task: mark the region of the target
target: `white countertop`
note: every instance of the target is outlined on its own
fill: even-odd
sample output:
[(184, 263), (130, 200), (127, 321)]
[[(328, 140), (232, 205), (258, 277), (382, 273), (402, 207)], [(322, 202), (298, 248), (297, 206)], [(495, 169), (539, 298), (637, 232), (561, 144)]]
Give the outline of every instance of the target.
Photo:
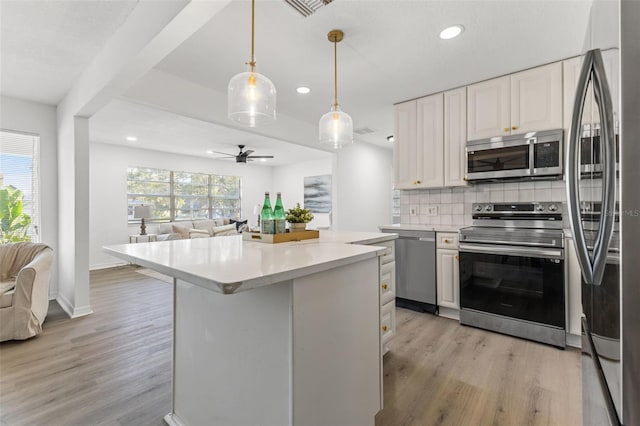
[[(353, 231), (329, 231), (321, 230), (320, 235), (319, 242), (323, 243), (327, 242), (330, 243), (359, 244), (368, 245), (396, 239), (399, 235), (390, 233), (363, 232)], [(314, 240), (306, 240), (310, 242)]]
[(421, 231), (448, 232), (458, 233), (460, 229), (465, 227), (469, 225), (431, 225), (409, 224), (394, 224), (392, 225), (384, 225), (377, 227), (381, 230), (398, 230)]
[[(354, 238), (362, 241), (362, 236), (355, 236), (360, 233), (345, 233), (342, 237), (338, 235), (327, 235), (322, 242), (318, 240), (272, 244), (247, 241), (243, 241), (241, 235), (130, 244), (122, 244), (103, 247), (105, 252), (114, 256), (160, 272), (221, 293), (229, 294), (304, 276), (367, 259), (376, 257), (384, 252), (384, 247), (349, 244), (344, 244)], [(342, 240), (338, 242), (331, 242), (330, 239)], [(369, 236), (363, 239), (367, 241), (373, 237)], [(384, 234), (389, 240), (389, 234)]]

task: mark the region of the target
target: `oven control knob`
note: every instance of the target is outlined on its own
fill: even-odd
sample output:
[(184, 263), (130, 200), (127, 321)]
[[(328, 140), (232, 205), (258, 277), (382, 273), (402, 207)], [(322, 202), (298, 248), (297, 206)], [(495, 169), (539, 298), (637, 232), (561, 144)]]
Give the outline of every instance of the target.
[(477, 205), (476, 207), (475, 205), (475, 211), (479, 212), (482, 211), (482, 207), (481, 205)]
[(489, 212), (490, 211), (492, 210), (492, 206), (491, 205), (487, 205), (486, 207), (485, 205), (485, 211)]
[(537, 204), (536, 210), (542, 212), (540, 211), (544, 211), (545, 210), (545, 206), (541, 204), (539, 204), (538, 206)]
[(551, 212), (554, 212), (558, 210), (558, 208), (556, 204), (551, 204), (548, 206), (548, 210)]

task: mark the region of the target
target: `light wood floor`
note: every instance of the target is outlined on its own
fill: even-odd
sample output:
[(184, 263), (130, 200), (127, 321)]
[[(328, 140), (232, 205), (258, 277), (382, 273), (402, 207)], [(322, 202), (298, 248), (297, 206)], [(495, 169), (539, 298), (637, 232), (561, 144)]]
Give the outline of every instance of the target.
[[(0, 425), (163, 425), (163, 417), (170, 409), (171, 322), (171, 285), (152, 277), (138, 273), (134, 266), (91, 272), (91, 300), (94, 314), (70, 321), (54, 302), (41, 335), (25, 342), (5, 342), (0, 345)], [(574, 350), (563, 351), (543, 345), (462, 326), (456, 322), (435, 316), (397, 309), (398, 334), (384, 360), (385, 409), (376, 416), (376, 426), (415, 425), (581, 425), (580, 354)]]

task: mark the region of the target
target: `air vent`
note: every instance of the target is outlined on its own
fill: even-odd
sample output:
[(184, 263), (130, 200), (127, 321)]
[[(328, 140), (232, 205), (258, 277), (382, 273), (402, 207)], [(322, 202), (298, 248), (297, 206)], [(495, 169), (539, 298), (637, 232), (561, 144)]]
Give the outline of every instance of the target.
[(305, 17), (309, 16), (315, 12), (321, 7), (327, 5), (334, 0), (286, 0), (284, 1)]
[(355, 129), (354, 128), (354, 133), (361, 135), (375, 133), (375, 130), (372, 129), (367, 127), (363, 127)]

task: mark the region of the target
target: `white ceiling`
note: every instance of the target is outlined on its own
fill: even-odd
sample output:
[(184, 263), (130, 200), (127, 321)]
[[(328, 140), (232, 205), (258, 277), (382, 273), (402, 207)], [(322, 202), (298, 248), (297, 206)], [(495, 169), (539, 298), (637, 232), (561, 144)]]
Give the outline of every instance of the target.
[[(225, 157), (217, 154), (207, 154), (208, 150), (218, 151), (235, 155), (239, 152), (238, 144), (244, 144), (246, 149), (254, 149), (253, 155), (274, 155), (274, 159), (256, 160), (251, 164), (265, 166), (276, 166), (292, 164), (304, 161), (333, 158), (331, 153), (291, 144), (274, 139), (195, 119), (121, 100), (114, 100), (90, 119), (91, 141), (166, 152), (212, 159)], [(132, 142), (126, 140), (126, 136), (135, 136), (138, 141)], [(234, 161), (226, 157), (224, 161)]]
[[(329, 109), (333, 94), (333, 50), (325, 35), (330, 29), (339, 28), (345, 32), (345, 40), (338, 45), (339, 91), (341, 107), (353, 117), (355, 129), (366, 127), (375, 131), (366, 135), (356, 135), (356, 140), (390, 148), (385, 138), (393, 132), (393, 104), (399, 102), (579, 54), (582, 49), (591, 1), (489, 0), (464, 1), (450, 0), (336, 0), (305, 19), (281, 0), (256, 0), (256, 40), (257, 70), (270, 78), (278, 90), (278, 115), (289, 116), (316, 126), (320, 116)], [(114, 1), (60, 0), (56, 1), (1, 1), (1, 69), (0, 92), (5, 95), (54, 104), (59, 102), (77, 77), (136, 6), (136, 0)], [(235, 0), (158, 65), (158, 69), (225, 94), (229, 78), (244, 70), (250, 47), (250, 0)], [(175, 144), (162, 139), (164, 134), (173, 141), (178, 134), (182, 141), (181, 151), (198, 152), (207, 144), (223, 139), (230, 153), (238, 143), (267, 148), (277, 143), (271, 139), (157, 111), (116, 100), (92, 119), (92, 135), (102, 142), (123, 143), (122, 134), (134, 131), (141, 142), (154, 139), (153, 147), (174, 151)], [(467, 30), (458, 38), (446, 41), (438, 39), (439, 31), (451, 24), (463, 24)], [(310, 86), (313, 92), (305, 96), (295, 93), (298, 85)], [(282, 158), (296, 147), (289, 144), (278, 157)], [(213, 122), (226, 123), (226, 116), (210, 118)]]
[(59, 103), (85, 68), (134, 9), (138, 0), (56, 1), (0, 1), (0, 94), (55, 105)]

